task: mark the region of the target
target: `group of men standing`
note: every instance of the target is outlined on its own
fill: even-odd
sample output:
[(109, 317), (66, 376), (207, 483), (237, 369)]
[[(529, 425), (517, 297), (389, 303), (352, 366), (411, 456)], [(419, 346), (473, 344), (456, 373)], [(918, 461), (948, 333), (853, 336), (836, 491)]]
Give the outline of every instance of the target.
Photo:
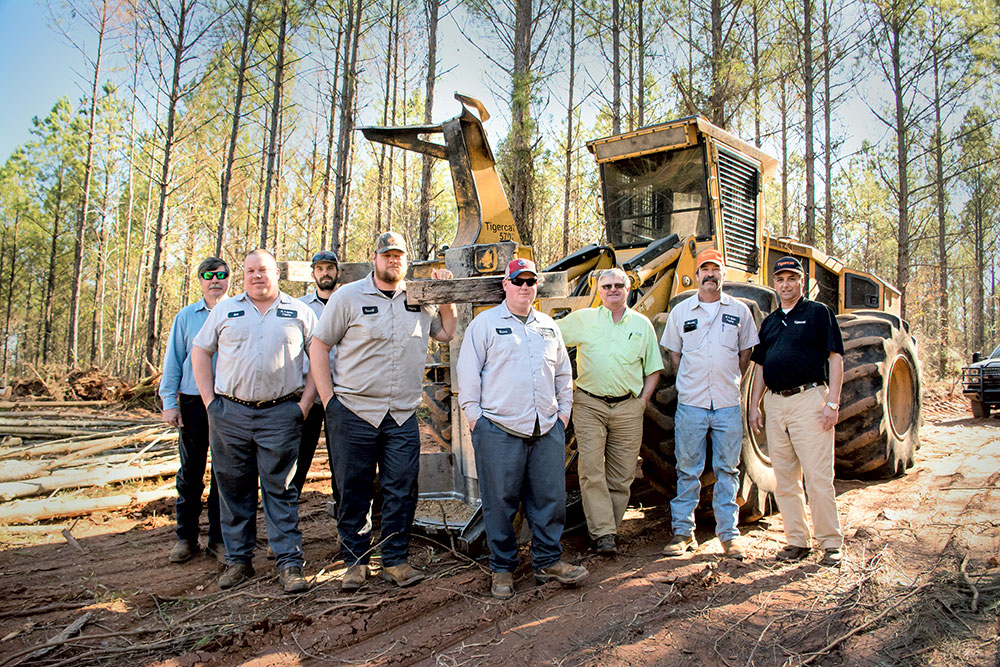
[[(325, 421), (338, 533), (347, 569), (340, 584), (345, 591), (361, 588), (369, 576), (371, 512), (376, 469), (383, 497), (381, 531), (382, 577), (402, 587), (419, 582), (425, 575), (408, 563), (410, 531), (416, 508), (420, 442), (417, 420), (428, 338), (447, 343), (456, 332), (456, 307), (409, 304), (406, 291), (407, 252), (402, 236), (389, 231), (376, 239), (372, 273), (335, 291), (340, 269), (335, 253), (323, 250), (312, 258), (316, 290), (300, 300), (280, 292), (275, 258), (265, 250), (253, 250), (244, 260), (243, 293), (226, 300), (230, 270), (223, 260), (209, 257), (197, 268), (204, 299), (181, 310), (171, 328), (160, 391), (166, 421), (180, 427), (176, 544), (168, 556), (173, 563), (188, 560), (198, 551), (198, 529), (207, 452), (212, 450), (208, 552), (226, 564), (218, 585), (227, 589), (253, 576), (258, 488), (280, 584), (289, 594), (307, 590), (297, 503)], [(562, 561), (561, 540), (565, 518), (566, 431), (571, 415), (576, 434), (583, 505), (594, 550), (613, 555), (642, 439), (642, 417), (664, 367), (651, 322), (628, 306), (629, 278), (620, 268), (605, 270), (597, 278), (601, 306), (577, 311), (557, 321), (533, 308), (540, 274), (531, 260), (515, 259), (505, 268), (503, 303), (479, 314), (466, 328), (457, 365), (458, 400), (471, 430), (492, 574), (491, 595), (503, 600), (514, 596), (513, 572), (519, 564), (515, 516), (522, 506), (530, 530), (535, 581), (578, 585), (589, 575), (585, 568)], [(780, 488), (776, 496), (787, 526), (788, 546), (778, 557), (793, 561), (810, 553), (801, 476), (804, 472), (818, 537), (830, 562), (839, 561), (841, 539), (832, 490), (832, 437), (843, 366), (840, 334), (829, 308), (802, 298), (802, 266), (789, 257), (775, 265), (775, 284), (783, 308), (763, 321), (759, 338), (748, 306), (722, 293), (725, 271), (719, 251), (710, 249), (697, 256), (698, 294), (672, 309), (661, 341), (677, 370), (678, 407), (675, 422), (678, 492), (671, 504), (674, 535), (664, 552), (676, 556), (696, 547), (693, 529), (708, 436), (711, 440), (717, 532), (727, 556), (744, 557), (738, 538), (737, 470), (743, 437), (740, 384), (751, 358), (763, 367), (768, 440)], [(748, 421), (759, 430), (761, 389), (756, 384)], [(578, 347), (575, 392), (567, 347)], [(451, 272), (438, 268), (431, 278), (451, 279)]]

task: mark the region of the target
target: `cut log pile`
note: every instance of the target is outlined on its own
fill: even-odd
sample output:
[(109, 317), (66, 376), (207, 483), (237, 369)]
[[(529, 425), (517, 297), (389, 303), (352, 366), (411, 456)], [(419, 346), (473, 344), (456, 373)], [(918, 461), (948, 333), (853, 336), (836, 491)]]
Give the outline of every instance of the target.
[[(0, 401), (0, 523), (28, 523), (41, 520), (82, 515), (97, 511), (123, 509), (136, 502), (147, 502), (174, 494), (173, 481), (151, 491), (127, 491), (123, 483), (175, 476), (179, 463), (176, 444), (177, 430), (156, 419), (104, 414), (93, 409), (105, 407), (107, 399), (92, 401)], [(96, 387), (85, 383), (77, 387)], [(91, 395), (101, 395), (95, 389)]]

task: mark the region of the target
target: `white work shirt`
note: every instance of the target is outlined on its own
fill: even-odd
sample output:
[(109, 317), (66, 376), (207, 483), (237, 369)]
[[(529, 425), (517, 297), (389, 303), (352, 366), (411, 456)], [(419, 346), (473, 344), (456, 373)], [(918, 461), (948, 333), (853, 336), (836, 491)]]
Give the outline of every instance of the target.
[(723, 293), (714, 314), (699, 301), (697, 294), (675, 305), (669, 314), (660, 344), (668, 350), (682, 354), (675, 383), (680, 404), (707, 409), (718, 409), (741, 405), (740, 386), (742, 375), (739, 366), (739, 352), (751, 348), (759, 342), (756, 326), (749, 308), (741, 301)]
[(240, 295), (218, 302), (194, 340), (194, 345), (217, 354), (215, 374), (215, 393), (229, 396), (245, 401), (262, 401), (273, 400), (302, 390), (305, 384), (305, 374), (307, 370), (307, 351), (317, 320), (312, 310), (300, 301), (282, 292), (262, 315), (244, 291)]
[(485, 417), (504, 429), (525, 437), (532, 436), (537, 421), (542, 435), (550, 430), (559, 416), (569, 417), (572, 407), (573, 386), (571, 365), (560, 330), (552, 318), (533, 309), (524, 323), (509, 311), (504, 302), (475, 317), (464, 332), (457, 369), (460, 404), (470, 422)]
[[(317, 318), (317, 323), (322, 314), (326, 304), (320, 299), (316, 291), (311, 291), (299, 299), (303, 303), (307, 305), (315, 314)], [(330, 365), (331, 379), (333, 375), (336, 346), (331, 346), (329, 358), (330, 358)], [(319, 397), (316, 398), (317, 402), (320, 401)]]
[(355, 415), (377, 428), (388, 412), (397, 424), (401, 425), (414, 414), (421, 400), (427, 353), (428, 338), (441, 330), (442, 324), (437, 307), (426, 305), (411, 305), (407, 303), (405, 282), (401, 283), (390, 299), (374, 285), (373, 274), (369, 273), (366, 278), (340, 287), (330, 298), (316, 327), (315, 335), (321, 342), (336, 348), (332, 375), (334, 394)]

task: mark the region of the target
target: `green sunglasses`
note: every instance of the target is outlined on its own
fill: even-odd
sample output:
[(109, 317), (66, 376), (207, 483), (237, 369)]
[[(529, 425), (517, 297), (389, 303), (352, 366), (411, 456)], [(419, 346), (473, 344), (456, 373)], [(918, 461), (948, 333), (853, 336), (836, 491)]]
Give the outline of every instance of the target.
[(205, 271), (200, 274), (202, 279), (207, 280), (211, 280), (213, 277), (219, 280), (223, 280), (227, 278), (229, 274), (227, 270), (219, 270), (215, 271)]

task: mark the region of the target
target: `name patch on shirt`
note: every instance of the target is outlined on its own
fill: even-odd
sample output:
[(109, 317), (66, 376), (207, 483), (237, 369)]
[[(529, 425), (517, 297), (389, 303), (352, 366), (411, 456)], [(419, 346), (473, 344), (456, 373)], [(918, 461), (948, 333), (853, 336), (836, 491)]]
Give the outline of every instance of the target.
[(293, 309), (287, 309), (277, 308), (276, 313), (277, 317), (282, 318), (295, 318), (297, 314), (297, 311)]
[(232, 311), (226, 314), (228, 318), (233, 318), (240, 317), (244, 316), (245, 312), (244, 310), (240, 310), (238, 311)]
[(378, 306), (362, 306), (362, 313), (366, 315), (374, 314), (378, 314)]
[(740, 322), (740, 317), (730, 314), (723, 314), (722, 321), (724, 324), (728, 324), (738, 326)]
[(802, 325), (806, 324), (806, 321), (804, 320), (800, 321), (793, 321), (794, 324), (798, 325)]
[(541, 327), (537, 329), (541, 335), (546, 338), (555, 338), (556, 336), (555, 331), (550, 328), (541, 328)]
[(407, 303), (405, 303), (405, 310), (409, 312), (420, 312), (421, 310), (421, 306), (419, 305), (411, 305)]
[(495, 330), (498, 335), (508, 335), (512, 334), (512, 329), (510, 328), (505, 327), (501, 328), (496, 328)]
[(683, 332), (686, 333), (696, 330), (698, 322), (698, 319), (692, 319), (684, 322), (683, 327)]

